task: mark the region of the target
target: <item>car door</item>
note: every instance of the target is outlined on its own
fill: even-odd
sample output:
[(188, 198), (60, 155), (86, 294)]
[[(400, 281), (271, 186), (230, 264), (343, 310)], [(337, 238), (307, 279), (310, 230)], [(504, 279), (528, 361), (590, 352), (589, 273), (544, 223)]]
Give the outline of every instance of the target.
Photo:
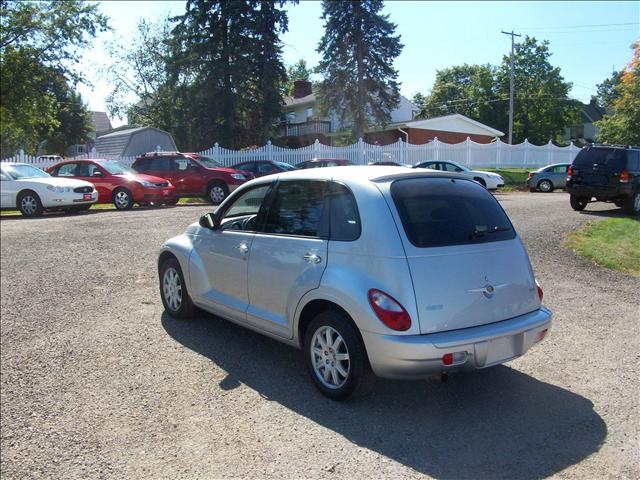
[(553, 168), (550, 174), (552, 182), (555, 188), (562, 188), (566, 187), (566, 181), (568, 169), (568, 165), (558, 165)]
[(112, 192), (113, 188), (111, 175), (94, 162), (79, 162), (75, 174), (75, 178), (92, 183), (98, 192), (99, 196), (98, 203), (108, 203), (112, 202)]
[(202, 169), (197, 163), (190, 159), (181, 157), (172, 158), (172, 177), (171, 182), (175, 187), (176, 195), (182, 196), (193, 195), (197, 196), (204, 194), (204, 182), (202, 173)]
[(280, 181), (271, 201), (264, 225), (259, 227), (251, 246), (251, 254), (249, 259), (248, 286), (249, 305), (247, 312), (247, 321), (257, 328), (284, 338), (291, 338), (293, 332), (291, 322), (297, 302), (307, 292), (318, 287), (326, 265), (328, 241), (328, 217), (325, 193), (329, 182), (309, 180)]
[(198, 265), (204, 270), (205, 282), (195, 282), (192, 277), (192, 293), (197, 302), (202, 303), (218, 314), (242, 322), (246, 322), (246, 311), (248, 306), (247, 279), (250, 250), (255, 234), (255, 226), (260, 218), (264, 218), (263, 205), (274, 182), (261, 184), (244, 191), (219, 213), (221, 225), (218, 230), (201, 229), (193, 240), (194, 251), (190, 261), (192, 265)]
[(3, 171), (0, 171), (0, 208), (16, 208), (16, 183), (8, 174)]

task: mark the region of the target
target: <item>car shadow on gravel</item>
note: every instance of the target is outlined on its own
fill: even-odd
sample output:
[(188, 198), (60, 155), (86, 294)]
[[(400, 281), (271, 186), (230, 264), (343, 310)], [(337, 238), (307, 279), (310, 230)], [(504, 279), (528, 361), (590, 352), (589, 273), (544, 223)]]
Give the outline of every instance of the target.
[(591, 401), (568, 390), (541, 381), (507, 366), (500, 366), (472, 373), (453, 375), (447, 383), (436, 381), (403, 382), (378, 379), (374, 391), (363, 399), (340, 403), (326, 399), (316, 390), (308, 376), (299, 351), (203, 312), (191, 321), (176, 321), (164, 313), (161, 322), (167, 333), (179, 343), (206, 357), (228, 373), (219, 388), (230, 390), (242, 383), (255, 390), (265, 399), (278, 402), (290, 410), (334, 431), (359, 446), (369, 449), (420, 472), (439, 478), (505, 478), (536, 479), (554, 474), (598, 451), (607, 434), (606, 424), (594, 410)]
[(627, 214), (620, 208), (616, 208), (605, 210), (584, 210), (578, 213), (582, 215), (594, 216), (610, 218), (621, 218), (629, 216), (629, 217), (634, 218), (633, 216)]

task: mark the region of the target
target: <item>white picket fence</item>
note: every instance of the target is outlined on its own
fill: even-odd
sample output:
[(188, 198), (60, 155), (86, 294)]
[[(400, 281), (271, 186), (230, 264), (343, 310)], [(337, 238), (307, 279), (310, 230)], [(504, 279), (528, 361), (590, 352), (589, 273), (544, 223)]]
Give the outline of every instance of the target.
[[(553, 145), (551, 141), (545, 145), (538, 146), (530, 143), (526, 140), (521, 144), (511, 145), (498, 140), (489, 144), (482, 144), (469, 140), (455, 144), (449, 144), (436, 139), (421, 145), (407, 144), (401, 140), (389, 145), (372, 145), (361, 140), (354, 144), (342, 147), (325, 146), (317, 140), (312, 144), (303, 148), (292, 149), (275, 146), (269, 142), (260, 148), (249, 150), (231, 150), (220, 147), (217, 143), (212, 147), (199, 153), (214, 159), (226, 166), (231, 166), (242, 162), (256, 160), (271, 160), (284, 162), (293, 165), (315, 158), (336, 158), (345, 159), (357, 164), (365, 164), (382, 161), (391, 161), (413, 165), (428, 160), (446, 160), (453, 161), (472, 168), (534, 168), (556, 163), (571, 163), (581, 148), (571, 144), (565, 148)], [(41, 168), (46, 168), (54, 162), (39, 161), (37, 157), (26, 155), (22, 152), (15, 157), (5, 159), (1, 161), (18, 161), (32, 164)], [(130, 165), (134, 162), (135, 157), (108, 157)], [(94, 152), (78, 158), (98, 158)]]

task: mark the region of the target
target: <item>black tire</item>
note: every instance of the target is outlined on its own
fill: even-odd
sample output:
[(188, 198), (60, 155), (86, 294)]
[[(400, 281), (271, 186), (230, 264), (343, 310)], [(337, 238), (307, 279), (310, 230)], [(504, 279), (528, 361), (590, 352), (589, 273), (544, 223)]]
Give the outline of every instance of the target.
[[(159, 270), (159, 279), (160, 295), (164, 306), (167, 313), (174, 318), (179, 319), (184, 319), (192, 317), (196, 309), (188, 293), (186, 285), (184, 280), (184, 276), (179, 263), (175, 257), (170, 257), (161, 264)], [(167, 273), (170, 269), (177, 275), (179, 282), (179, 288), (181, 293), (178, 305), (171, 300), (171, 294), (175, 291), (175, 287), (172, 292), (170, 287), (165, 293), (165, 274), (169, 277), (167, 280), (170, 284), (172, 273)]]
[(486, 183), (484, 179), (477, 177), (473, 179), (486, 189)]
[(539, 182), (538, 182), (537, 186), (538, 190), (544, 193), (549, 193), (553, 192), (554, 188), (553, 184), (550, 180), (544, 179)]
[(124, 188), (116, 188), (113, 193), (112, 198), (115, 208), (119, 210), (129, 210), (133, 207), (134, 203), (133, 197), (132, 193), (128, 190)]
[(225, 183), (219, 181), (215, 181), (208, 185), (207, 190), (207, 198), (209, 202), (215, 205), (222, 203), (227, 197), (229, 193), (228, 188)]
[[(303, 352), (308, 371), (314, 383), (323, 395), (334, 400), (343, 400), (352, 396), (363, 396), (371, 390), (375, 378), (369, 363), (364, 345), (357, 328), (351, 319), (343, 313), (338, 311), (326, 311), (315, 317), (308, 326), (305, 333)], [(315, 333), (329, 326), (342, 337), (348, 358), (347, 376), (343, 380), (341, 385), (334, 387), (327, 387), (320, 378), (321, 374), (314, 367), (316, 355), (312, 352)], [(343, 370), (345, 365), (341, 363)]]
[(573, 210), (578, 211), (582, 211), (590, 201), (590, 198), (586, 197), (579, 197), (575, 195), (571, 194), (573, 195), (570, 195), (570, 204)]
[(21, 191), (17, 198), (17, 206), (23, 216), (30, 218), (37, 217), (43, 214), (43, 207), (40, 199), (37, 193), (31, 190)]
[(640, 216), (640, 191), (636, 191), (634, 195), (627, 199), (624, 203), (622, 207), (625, 213), (636, 216)]

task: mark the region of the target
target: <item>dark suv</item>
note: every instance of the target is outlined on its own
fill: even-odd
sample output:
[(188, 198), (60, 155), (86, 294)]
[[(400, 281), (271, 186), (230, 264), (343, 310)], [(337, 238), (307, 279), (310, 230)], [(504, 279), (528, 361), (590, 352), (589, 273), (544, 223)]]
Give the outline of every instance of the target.
[(614, 202), (616, 206), (622, 207), (625, 211), (636, 215), (640, 214), (640, 147), (608, 146), (591, 146), (583, 148), (574, 160), (568, 171), (567, 190), (570, 195), (570, 202), (573, 209), (577, 211), (583, 210), (590, 201)]
[(254, 177), (251, 173), (223, 167), (220, 163), (207, 157), (195, 154), (188, 154), (177, 152), (150, 152), (137, 157), (132, 166), (138, 172), (163, 178), (170, 181), (175, 188), (175, 194), (176, 202), (179, 197), (206, 197), (212, 204), (219, 204), (226, 198), (228, 194), (247, 181)]

